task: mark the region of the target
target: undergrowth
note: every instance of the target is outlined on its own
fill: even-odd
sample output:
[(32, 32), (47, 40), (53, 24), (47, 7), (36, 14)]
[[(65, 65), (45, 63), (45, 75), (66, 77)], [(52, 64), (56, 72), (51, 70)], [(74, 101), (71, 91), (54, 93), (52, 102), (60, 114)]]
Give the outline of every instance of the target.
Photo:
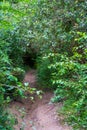
[[(27, 54), (32, 56), (32, 58), (36, 57), (35, 62), (35, 68), (37, 65), (38, 73), (38, 80), (44, 88), (48, 89), (55, 91), (54, 94), (53, 102), (57, 102), (62, 101), (64, 102), (64, 106), (62, 111), (65, 115), (67, 121), (72, 125), (74, 129), (81, 130), (87, 129), (87, 0), (50, 0), (35, 0), (31, 1), (23, 0), (25, 1), (18, 0), (14, 1), (10, 0), (4, 0), (0, 2), (0, 111), (1, 109), (0, 118), (0, 130), (7, 130), (13, 129), (13, 123), (10, 119), (8, 113), (4, 112), (5, 108), (10, 101), (14, 99), (20, 97), (18, 96), (24, 97), (24, 94), (27, 89), (27, 86), (24, 86), (21, 81), (23, 80), (24, 72), (23, 58)], [(9, 126), (5, 125), (9, 124)]]

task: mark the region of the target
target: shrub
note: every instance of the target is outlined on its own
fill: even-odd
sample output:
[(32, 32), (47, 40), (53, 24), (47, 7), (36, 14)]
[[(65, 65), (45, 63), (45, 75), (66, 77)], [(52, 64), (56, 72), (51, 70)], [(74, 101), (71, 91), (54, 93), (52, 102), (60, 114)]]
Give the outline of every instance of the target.
[(87, 118), (86, 120), (87, 113), (86, 109), (87, 105), (86, 106), (87, 102), (86, 100), (87, 96), (87, 87), (86, 89), (87, 83), (87, 48), (87, 44), (86, 46), (87, 40), (87, 29), (86, 24), (87, 26), (87, 22), (86, 12), (87, 4), (86, 0), (80, 0), (82, 1), (75, 0), (73, 1), (69, 0), (65, 1), (67, 0), (52, 1), (52, 3), (50, 3), (49, 0), (45, 1), (40, 1), (39, 3), (40, 7), (41, 7), (37, 16), (37, 24), (41, 26), (42, 34), (41, 32), (37, 30), (37, 31), (41, 37), (41, 41), (39, 36), (39, 39), (38, 39), (41, 44), (42, 42), (41, 50), (42, 54), (41, 59), (40, 66), (37, 67), (39, 68), (38, 75), (40, 80), (45, 84), (45, 80), (47, 85), (47, 79), (50, 88), (54, 88), (55, 92), (54, 93), (54, 97), (51, 101), (64, 101), (64, 105), (63, 109), (66, 116), (69, 122), (71, 122), (72, 126), (76, 129), (87, 129)]
[[(37, 76), (40, 76), (41, 83), (48, 84), (46, 87), (45, 85), (46, 89), (48, 85), (50, 89), (51, 88), (55, 90), (54, 93), (54, 98), (52, 98), (52, 102), (55, 102), (64, 101), (64, 105), (62, 113), (63, 112), (65, 113), (65, 117), (69, 117), (67, 118), (66, 118), (69, 123), (71, 122), (71, 124), (74, 128), (79, 129), (86, 129), (87, 127), (87, 119), (86, 121), (87, 113), (86, 109), (87, 105), (87, 99), (86, 101), (87, 95), (87, 87), (86, 89), (87, 81), (87, 64), (81, 64), (78, 62), (74, 60), (72, 60), (72, 57), (66, 57), (68, 56), (64, 54), (64, 55), (56, 53), (49, 53), (49, 54), (44, 56), (42, 59), (42, 64), (40, 64), (45, 66), (42, 69), (40, 65), (39, 71), (39, 75)], [(46, 62), (49, 61), (51, 62)], [(46, 67), (45, 65), (46, 63)]]

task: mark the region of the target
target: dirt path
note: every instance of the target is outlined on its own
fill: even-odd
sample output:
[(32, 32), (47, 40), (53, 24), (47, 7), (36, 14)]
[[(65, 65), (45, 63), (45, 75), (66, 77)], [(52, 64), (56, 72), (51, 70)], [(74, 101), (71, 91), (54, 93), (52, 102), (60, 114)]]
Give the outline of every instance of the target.
[[(58, 116), (56, 111), (61, 108), (61, 104), (55, 104), (57, 105), (50, 103), (50, 98), (53, 96), (51, 92), (45, 92), (47, 93), (43, 94), (43, 98), (41, 99), (36, 98), (34, 102), (30, 101), (30, 100), (28, 97), (27, 99), (22, 101), (22, 103), (18, 102), (15, 102), (17, 101), (11, 103), (10, 108), (12, 112), (13, 113), (14, 113), (18, 121), (17, 125), (15, 127), (16, 130), (71, 130), (71, 128), (66, 125), (68, 124), (65, 124), (61, 123), (61, 117)], [(32, 70), (26, 74), (25, 77), (24, 82), (29, 82), (32, 87), (37, 87), (36, 83), (35, 72), (36, 71)]]

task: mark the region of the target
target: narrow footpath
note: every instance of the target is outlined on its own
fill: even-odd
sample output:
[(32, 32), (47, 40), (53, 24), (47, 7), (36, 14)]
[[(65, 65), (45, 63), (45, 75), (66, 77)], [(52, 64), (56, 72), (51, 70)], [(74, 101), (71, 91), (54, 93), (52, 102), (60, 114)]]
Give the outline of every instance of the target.
[[(71, 129), (66, 123), (62, 122), (62, 117), (59, 116), (57, 112), (59, 108), (60, 110), (62, 105), (61, 103), (56, 104), (52, 104), (50, 101), (50, 100), (53, 95), (51, 92), (47, 92), (43, 94), (42, 99), (39, 99), (38, 97), (33, 101), (30, 100), (30, 98), (25, 99), (24, 98), (22, 102), (15, 101), (10, 104), (10, 109), (12, 113), (16, 116), (17, 120), (17, 124), (15, 126), (15, 130), (71, 130)], [(36, 75), (35, 70), (32, 70), (30, 71), (25, 75), (24, 82), (29, 82), (29, 83), (31, 87), (37, 87), (36, 79)]]

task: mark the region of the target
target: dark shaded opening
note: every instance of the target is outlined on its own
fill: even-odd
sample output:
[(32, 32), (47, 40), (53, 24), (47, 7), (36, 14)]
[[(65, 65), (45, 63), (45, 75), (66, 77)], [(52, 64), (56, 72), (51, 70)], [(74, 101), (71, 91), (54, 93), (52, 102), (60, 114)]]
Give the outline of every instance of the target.
[(36, 54), (27, 54), (27, 52), (23, 58), (23, 61), (25, 66), (29, 66), (31, 68), (36, 68)]

